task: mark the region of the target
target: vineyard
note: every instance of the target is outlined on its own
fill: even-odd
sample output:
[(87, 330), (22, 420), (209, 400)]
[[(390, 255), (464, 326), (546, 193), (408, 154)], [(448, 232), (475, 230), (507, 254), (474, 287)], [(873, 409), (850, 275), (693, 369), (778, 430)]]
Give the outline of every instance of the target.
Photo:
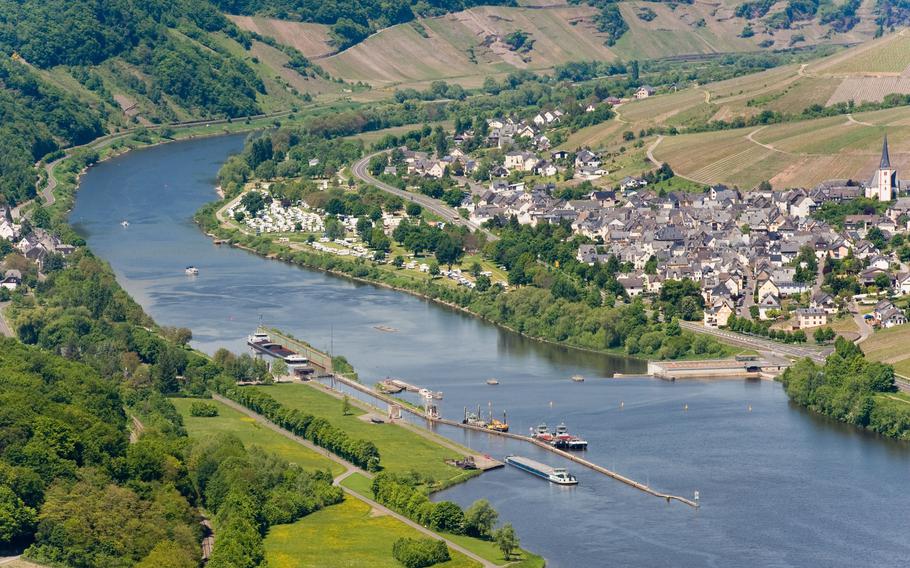
[(852, 77), (843, 79), (826, 103), (828, 105), (844, 102), (853, 101), (857, 103), (866, 102), (882, 102), (886, 95), (894, 93), (901, 94), (910, 94), (910, 76), (902, 76), (900, 77)]

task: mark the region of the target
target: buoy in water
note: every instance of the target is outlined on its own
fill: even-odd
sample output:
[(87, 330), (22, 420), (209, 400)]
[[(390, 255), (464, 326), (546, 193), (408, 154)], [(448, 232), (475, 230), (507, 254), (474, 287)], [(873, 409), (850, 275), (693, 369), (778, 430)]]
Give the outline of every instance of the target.
[(625, 402), (621, 401), (620, 406), (620, 408), (623, 408), (624, 407), (624, 403)]
[(688, 406), (686, 403), (684, 406), (684, 410), (686, 411), (688, 410)]
[(748, 407), (748, 411), (750, 412), (752, 411), (752, 407), (750, 404)]
[(554, 401), (551, 401), (550, 400), (549, 405), (552, 409), (554, 403), (552, 402)]

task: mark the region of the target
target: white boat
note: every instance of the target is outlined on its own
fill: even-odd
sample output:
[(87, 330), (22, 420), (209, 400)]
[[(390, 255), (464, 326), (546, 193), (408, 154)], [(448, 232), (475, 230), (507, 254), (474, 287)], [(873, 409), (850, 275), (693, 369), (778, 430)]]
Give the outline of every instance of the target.
[(123, 228), (124, 226), (124, 228), (129, 226), (129, 222), (126, 220), (124, 220), (120, 223)]
[(422, 397), (426, 399), (437, 399), (441, 400), (443, 397), (443, 392), (435, 392), (428, 390), (430, 389), (422, 388), (418, 390), (418, 394)]
[(584, 382), (584, 377), (576, 374), (571, 377), (571, 380), (574, 382)]
[(193, 266), (190, 266), (186, 267), (185, 272), (188, 275), (197, 275), (199, 274), (199, 270), (197, 267)]
[(491, 385), (496, 385), (500, 384), (498, 380), (494, 378), (491, 378), (486, 381), (486, 384)]
[(564, 468), (558, 467), (552, 467), (541, 463), (531, 459), (519, 456), (506, 456), (505, 462), (537, 476), (559, 485), (578, 485), (577, 479)]

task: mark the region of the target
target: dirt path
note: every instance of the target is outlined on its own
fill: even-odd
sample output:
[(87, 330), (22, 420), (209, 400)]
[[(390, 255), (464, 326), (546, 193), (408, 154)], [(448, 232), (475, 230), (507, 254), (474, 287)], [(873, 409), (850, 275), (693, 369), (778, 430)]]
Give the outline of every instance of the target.
[[(656, 166), (660, 166), (664, 163), (656, 158), (653, 153), (659, 144), (663, 141), (664, 137), (663, 135), (658, 135), (657, 139), (647, 148), (647, 157), (650, 162)], [(705, 182), (682, 174), (678, 172), (674, 171), (674, 175), (683, 179), (685, 179), (694, 183), (704, 184)]]
[(848, 123), (852, 123), (858, 125), (872, 127), (876, 126), (875, 125), (871, 123), (859, 121), (854, 118), (851, 112), (846, 115)]
[(414, 529), (432, 538), (445, 541), (448, 547), (461, 553), (480, 564), (485, 568), (494, 568), (498, 566), (439, 534), (409, 519), (369, 498), (341, 485), (342, 481), (356, 472), (372, 479), (372, 474), (341, 458), (278, 426), (262, 416), (250, 410), (245, 407), (219, 395), (213, 393), (212, 398), (254, 419), (259, 423), (292, 440), (344, 466), (346, 471), (333, 479), (334, 484), (340, 486), (347, 495), (360, 500), (379, 512), (394, 518)]

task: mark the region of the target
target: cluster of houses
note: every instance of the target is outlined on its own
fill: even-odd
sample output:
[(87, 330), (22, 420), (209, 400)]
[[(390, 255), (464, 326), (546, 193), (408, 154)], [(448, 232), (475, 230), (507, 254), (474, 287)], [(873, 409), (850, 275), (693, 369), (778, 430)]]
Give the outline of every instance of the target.
[[(529, 120), (518, 120), (508, 117), (488, 119), (488, 131), (483, 143), (485, 147), (506, 150), (502, 161), (491, 168), (490, 178), (504, 178), (517, 171), (548, 177), (562, 174), (566, 169), (567, 165), (557, 165), (557, 161), (563, 161), (570, 157), (570, 153), (563, 151), (548, 152), (551, 143), (545, 132), (550, 128), (556, 127), (564, 120), (565, 114), (559, 109), (543, 110)], [(405, 158), (404, 172), (398, 165), (390, 165), (383, 170), (385, 174), (395, 175), (408, 174), (442, 179), (446, 172), (460, 171), (472, 176), (479, 164), (477, 160), (460, 149), (466, 140), (475, 137), (473, 130), (454, 134), (455, 147), (447, 155), (443, 156), (401, 148)], [(593, 180), (610, 173), (603, 168), (600, 156), (588, 150), (583, 150), (575, 154), (574, 177), (578, 179)], [(619, 105), (622, 100), (610, 97), (600, 104)], [(597, 107), (592, 104), (584, 108), (585, 112), (594, 112)], [(515, 149), (520, 146), (529, 150)], [(527, 143), (518, 144), (519, 140)]]
[[(569, 222), (574, 231), (597, 242), (579, 247), (577, 260), (591, 264), (607, 261), (612, 255), (630, 269), (618, 279), (628, 295), (657, 294), (667, 279), (689, 279), (700, 283), (706, 307), (704, 320), (707, 325), (724, 326), (732, 313), (747, 315), (757, 307), (759, 319), (777, 319), (790, 303), (787, 299), (803, 299), (795, 313), (795, 327), (808, 328), (826, 325), (839, 308), (834, 297), (820, 290), (821, 274), (798, 277), (794, 262), (803, 249), (811, 249), (822, 267), (824, 258), (843, 259), (850, 255), (863, 261), (866, 267), (858, 276), (860, 285), (880, 285), (884, 274), (894, 295), (910, 294), (910, 270), (892, 253), (881, 252), (865, 237), (873, 225), (888, 234), (910, 232), (910, 197), (897, 198), (882, 216), (850, 216), (841, 230), (811, 216), (823, 203), (849, 200), (866, 195), (869, 187), (846, 180), (828, 181), (810, 190), (765, 191), (756, 190), (741, 194), (738, 190), (718, 185), (701, 194), (678, 192), (661, 196), (630, 178), (617, 190), (594, 191), (584, 199), (564, 200), (553, 197), (553, 185), (539, 184), (527, 189), (522, 183), (491, 182), (489, 190), (467, 206), (472, 221), (480, 223), (496, 218), (516, 218), (520, 224)], [(903, 321), (904, 313), (894, 306), (875, 315), (875, 323), (887, 327)], [(596, 156), (580, 153), (575, 160), (596, 160)], [(892, 171), (885, 179), (895, 178)]]
[[(22, 256), (36, 264), (39, 270), (43, 270), (45, 262), (50, 255), (68, 256), (75, 251), (75, 247), (62, 242), (57, 236), (42, 228), (33, 228), (26, 234), (22, 235), (22, 226), (14, 222), (11, 209), (5, 205), (0, 205), (0, 238), (9, 241)], [(22, 283), (22, 275), (20, 270), (10, 269), (0, 273), (0, 287), (13, 291)]]

